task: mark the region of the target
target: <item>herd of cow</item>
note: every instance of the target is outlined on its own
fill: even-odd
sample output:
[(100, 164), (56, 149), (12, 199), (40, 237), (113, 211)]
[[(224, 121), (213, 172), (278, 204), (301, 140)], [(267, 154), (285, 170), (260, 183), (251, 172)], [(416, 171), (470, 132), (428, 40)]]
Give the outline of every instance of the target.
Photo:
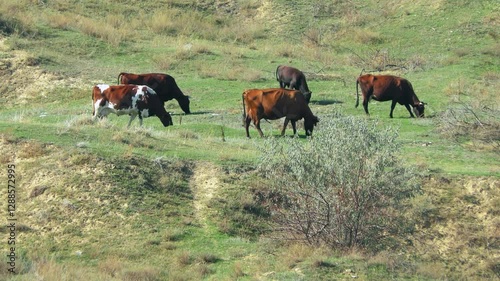
[[(184, 95), (177, 85), (174, 78), (167, 74), (156, 73), (142, 74), (121, 73), (118, 75), (118, 85), (111, 85), (99, 84), (94, 86), (92, 95), (93, 101), (93, 119), (101, 118), (113, 113), (120, 115), (127, 114), (131, 116), (128, 125), (138, 116), (141, 124), (144, 117), (157, 116), (165, 127), (173, 124), (171, 116), (164, 108), (164, 103), (175, 98), (186, 115), (190, 113), (190, 101), (188, 96)], [(253, 122), (261, 137), (263, 133), (260, 127), (260, 119), (273, 120), (285, 117), (284, 125), (280, 135), (284, 135), (287, 124), (291, 122), (294, 135), (296, 134), (296, 124), (298, 120), (304, 119), (304, 126), (307, 136), (311, 135), (314, 127), (319, 121), (308, 106), (312, 94), (308, 87), (304, 74), (298, 69), (288, 66), (279, 66), (276, 70), (276, 77), (281, 88), (263, 89), (252, 89), (244, 91), (242, 97), (244, 123), (247, 137), (249, 138), (249, 124)], [(358, 77), (356, 83), (356, 91), (357, 95), (356, 108), (359, 104), (359, 95), (358, 88), (361, 87), (364, 111), (368, 114), (368, 103), (371, 98), (378, 101), (392, 101), (390, 115), (392, 119), (394, 109), (397, 103), (405, 106), (409, 112), (411, 117), (415, 117), (410, 106), (417, 117), (424, 117), (424, 105), (415, 94), (411, 84), (407, 79), (389, 75), (377, 75), (365, 74)]]

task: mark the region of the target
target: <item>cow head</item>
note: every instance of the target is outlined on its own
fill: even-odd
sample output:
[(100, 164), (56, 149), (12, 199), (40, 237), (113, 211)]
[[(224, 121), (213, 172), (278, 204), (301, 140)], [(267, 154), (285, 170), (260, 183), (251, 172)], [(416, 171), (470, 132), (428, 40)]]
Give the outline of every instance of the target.
[(170, 114), (166, 111), (161, 102), (159, 98), (155, 95), (150, 95), (152, 101), (149, 106), (150, 111), (152, 111), (160, 120), (164, 126), (165, 127), (172, 125), (173, 125), (172, 118)]
[(414, 105), (413, 109), (414, 113), (417, 117), (425, 117), (424, 111), (425, 109), (425, 103), (421, 102), (417, 103), (419, 104)]
[(172, 119), (170, 115), (163, 106), (163, 104), (156, 93), (151, 88), (147, 87), (143, 87), (142, 90), (144, 94), (141, 97), (141, 103), (138, 103), (138, 110), (142, 110), (143, 108), (148, 110), (148, 115), (151, 116), (156, 115), (160, 120), (165, 127), (173, 125)]
[(172, 125), (173, 125), (172, 119), (170, 114), (169, 113), (165, 111), (165, 114), (161, 116), (159, 116), (160, 121), (161, 121), (165, 128), (166, 127)]
[(319, 118), (315, 116), (311, 116), (313, 117), (311, 118), (304, 119), (304, 127), (306, 132), (306, 136), (311, 136), (315, 125), (319, 122)]

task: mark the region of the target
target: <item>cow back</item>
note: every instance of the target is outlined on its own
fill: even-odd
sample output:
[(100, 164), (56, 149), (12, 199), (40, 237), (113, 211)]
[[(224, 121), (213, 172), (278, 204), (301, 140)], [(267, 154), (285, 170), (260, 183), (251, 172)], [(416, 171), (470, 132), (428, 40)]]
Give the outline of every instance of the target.
[(126, 73), (120, 73), (119, 78), (119, 82), (122, 84), (127, 84), (146, 85), (152, 88), (159, 96), (162, 101), (167, 101), (176, 98), (176, 99), (184, 95), (180, 89), (177, 85), (175, 79), (171, 76), (167, 74), (157, 73), (138, 74)]
[(281, 118), (286, 116), (293, 117), (292, 119), (298, 119), (302, 118), (305, 112), (309, 108), (303, 94), (299, 91), (279, 88), (272, 88), (270, 89), (254, 89), (245, 91), (244, 96), (245, 101), (248, 112), (254, 112), (260, 115), (264, 118), (272, 120)]
[(158, 73), (137, 74), (127, 73), (120, 73), (118, 77), (119, 77), (119, 83), (126, 84), (137, 84), (146, 85), (150, 87), (158, 94), (159, 98), (163, 103), (170, 100), (175, 99), (178, 101), (179, 105), (184, 112), (190, 114), (190, 101), (188, 96), (184, 95), (178, 86), (174, 78), (168, 74)]

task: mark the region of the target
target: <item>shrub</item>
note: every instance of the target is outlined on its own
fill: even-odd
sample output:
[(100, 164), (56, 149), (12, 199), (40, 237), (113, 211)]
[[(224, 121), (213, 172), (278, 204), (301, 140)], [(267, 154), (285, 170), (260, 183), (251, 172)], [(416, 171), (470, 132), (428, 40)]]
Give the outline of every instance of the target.
[(397, 132), (391, 128), (382, 128), (365, 120), (352, 117), (343, 117), (328, 121), (323, 121), (319, 132), (311, 139), (305, 142), (295, 139), (281, 139), (273, 138), (266, 140), (259, 168), (272, 185), (268, 201), (272, 201), (273, 218), (278, 232), (283, 234), (285, 238), (300, 239), (312, 244), (325, 243), (331, 247), (380, 246), (383, 238), (395, 233), (411, 230), (401, 216), (409, 198), (419, 191), (417, 179), (413, 170), (404, 166), (398, 157)]
[(477, 148), (494, 151), (498, 152), (500, 147), (500, 123), (498, 119), (499, 110), (486, 107), (479, 108), (465, 102), (455, 107), (449, 107), (438, 115), (434, 122), (436, 123), (436, 130), (444, 137), (453, 140), (458, 143), (462, 143), (471, 142)]

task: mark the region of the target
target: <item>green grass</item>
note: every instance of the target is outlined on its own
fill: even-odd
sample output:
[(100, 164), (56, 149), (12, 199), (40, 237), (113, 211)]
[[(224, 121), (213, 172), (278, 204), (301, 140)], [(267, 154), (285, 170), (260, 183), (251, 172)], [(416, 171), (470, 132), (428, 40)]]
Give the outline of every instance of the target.
[[(474, 247), (471, 256), (477, 267), (457, 264), (461, 245), (447, 244), (457, 234), (439, 229), (460, 220), (461, 213), (443, 211), (452, 208), (473, 209), (473, 214), (497, 214), (499, 207), (484, 207), (500, 175), (497, 146), (493, 143), (483, 144), (470, 135), (453, 139), (438, 131), (441, 114), (447, 109), (462, 106), (456, 101), (469, 102), (478, 113), (486, 106), (498, 112), (499, 64), (498, 6), (495, 1), (440, 1), (420, 0), (402, 4), (393, 0), (381, 1), (267, 1), (241, 0), (218, 6), (214, 1), (122, 1), (118, 3), (97, 0), (82, 2), (24, 0), (0, 4), (0, 74), (2, 78), (0, 120), (2, 163), (15, 162), (22, 177), (19, 188), (22, 222), (29, 230), (19, 233), (20, 275), (8, 276), (11, 280), (32, 280), (36, 274), (52, 279), (79, 280), (83, 271), (92, 280), (254, 280), (305, 280), (352, 279), (354, 274), (361, 280), (435, 280), (458, 277), (457, 271), (472, 279), (493, 279), (498, 266), (491, 258), (498, 248), (490, 248), (491, 255), (474, 254), (483, 246)], [(374, 256), (272, 241), (255, 226), (261, 222), (247, 207), (253, 206), (254, 193), (260, 184), (252, 173), (259, 160), (259, 147), (263, 144), (254, 127), (250, 128), (252, 139), (246, 139), (241, 117), (242, 111), (241, 95), (244, 89), (278, 87), (274, 72), (278, 64), (294, 65), (305, 72), (312, 92), (311, 110), (323, 121), (339, 114), (365, 116), (362, 106), (355, 108), (355, 80), (362, 69), (404, 76), (411, 81), (419, 98), (428, 103), (425, 119), (411, 119), (403, 106), (396, 106), (393, 119), (389, 118), (390, 103), (370, 102), (367, 121), (398, 128), (401, 147), (400, 157), (426, 171), (431, 179), (449, 178), (452, 183), (445, 185), (426, 183), (425, 194), (431, 199), (417, 202), (420, 207), (430, 206), (441, 218), (416, 234), (423, 245), (401, 249), (404, 259), (391, 252)], [(175, 101), (167, 102), (166, 107), (172, 114), (174, 126), (164, 128), (156, 117), (144, 119), (144, 128), (139, 128), (137, 119), (127, 130), (128, 117), (111, 116), (100, 122), (91, 121), (91, 87), (97, 83), (116, 83), (118, 72), (165, 72), (173, 76), (184, 93), (191, 97), (191, 115), (184, 115)], [(205, 210), (210, 214), (206, 223), (200, 222), (194, 207), (196, 199), (193, 174), (206, 166), (204, 173), (218, 178), (220, 185)], [(262, 123), (264, 133), (271, 137), (278, 137), (283, 120)], [(482, 193), (460, 190), (462, 182), (481, 184)], [(37, 186), (49, 186), (44, 194), (34, 198), (27, 197)], [(460, 237), (482, 237), (482, 231), (464, 227), (469, 232)], [(470, 216), (468, 220), (492, 223), (488, 218)], [(451, 249), (446, 258), (440, 257), (437, 249)], [(7, 277), (2, 263), (0, 277)], [(303, 127), (298, 127), (299, 136), (304, 136)], [(490, 122), (498, 125), (498, 114)], [(322, 130), (321, 121), (315, 130)]]

